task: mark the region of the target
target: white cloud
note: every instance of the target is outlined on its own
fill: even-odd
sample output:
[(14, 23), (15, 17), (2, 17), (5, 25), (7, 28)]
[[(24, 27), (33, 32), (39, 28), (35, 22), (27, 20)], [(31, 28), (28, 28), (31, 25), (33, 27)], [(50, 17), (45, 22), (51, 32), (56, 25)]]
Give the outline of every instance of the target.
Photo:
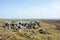
[(49, 18), (60, 18), (60, 2), (54, 2), (56, 3), (51, 3), (49, 6), (49, 12), (51, 15), (50, 14), (51, 17)]
[[(47, 7), (30, 7), (26, 9), (24, 9), (17, 11), (18, 13), (17, 12), (18, 16), (24, 17), (22, 18), (60, 18), (60, 2), (54, 2), (56, 3), (51, 3), (47, 6), (50, 6), (46, 8)], [(21, 13), (21, 15), (18, 14)], [(23, 15), (24, 16), (22, 16), (22, 15)]]
[(20, 14), (25, 16), (25, 18), (42, 18), (46, 16), (44, 14), (48, 13), (48, 8), (44, 8), (38, 7), (29, 7), (31, 8), (24, 9), (19, 11), (18, 14), (21, 13), (23, 14)]
[(53, 2), (55, 3), (51, 3), (49, 6), (52, 8), (60, 8), (60, 2)]

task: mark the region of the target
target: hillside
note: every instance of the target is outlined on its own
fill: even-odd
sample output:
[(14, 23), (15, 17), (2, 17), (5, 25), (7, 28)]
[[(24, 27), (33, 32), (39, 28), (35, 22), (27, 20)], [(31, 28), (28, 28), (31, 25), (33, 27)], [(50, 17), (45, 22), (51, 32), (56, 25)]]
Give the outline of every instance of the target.
[(17, 33), (15, 30), (11, 29), (3, 29), (2, 26), (4, 25), (4, 21), (0, 21), (0, 40), (60, 40), (60, 28), (59, 30), (60, 25), (58, 24), (60, 24), (60, 20), (55, 21), (57, 20), (41, 20), (40, 22), (42, 23), (40, 24), (41, 26), (35, 29), (31, 29), (25, 28), (27, 29), (20, 29)]

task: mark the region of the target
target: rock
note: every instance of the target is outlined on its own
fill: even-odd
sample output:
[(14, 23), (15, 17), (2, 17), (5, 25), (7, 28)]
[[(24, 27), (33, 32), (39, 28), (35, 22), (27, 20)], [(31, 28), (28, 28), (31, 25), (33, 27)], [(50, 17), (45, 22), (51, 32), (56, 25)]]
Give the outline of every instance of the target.
[(39, 33), (44, 34), (51, 34), (49, 33), (45, 30), (41, 29), (40, 28)]

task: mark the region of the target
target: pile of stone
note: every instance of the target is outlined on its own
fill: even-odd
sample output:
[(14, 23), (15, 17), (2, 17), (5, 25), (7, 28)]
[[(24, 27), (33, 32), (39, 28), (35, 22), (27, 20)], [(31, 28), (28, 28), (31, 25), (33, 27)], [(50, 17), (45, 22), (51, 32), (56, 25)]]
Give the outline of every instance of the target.
[(38, 27), (40, 27), (40, 22), (37, 21), (33, 22), (33, 21), (26, 23), (28, 22), (22, 22), (24, 23), (20, 22), (15, 22), (11, 21), (13, 22), (8, 23), (10, 22), (6, 22), (2, 27), (5, 29), (14, 29), (18, 31), (18, 30), (23, 28), (34, 29)]

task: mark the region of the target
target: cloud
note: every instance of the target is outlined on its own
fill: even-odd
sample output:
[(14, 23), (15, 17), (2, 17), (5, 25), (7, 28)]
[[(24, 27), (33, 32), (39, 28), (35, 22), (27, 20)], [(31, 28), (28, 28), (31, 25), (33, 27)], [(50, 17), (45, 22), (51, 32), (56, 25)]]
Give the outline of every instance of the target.
[[(8, 18), (11, 18), (10, 16), (12, 16), (12, 18), (25, 18), (25, 19), (29, 19), (29, 18), (43, 18), (43, 19), (54, 19), (54, 18), (60, 18), (60, 2), (53, 2), (53, 3), (48, 4), (48, 7), (45, 6), (43, 7), (43, 6), (40, 7), (40, 6), (31, 6), (31, 7), (27, 7), (27, 8), (21, 8), (20, 9), (19, 8), (16, 11), (14, 10), (14, 11), (12, 10), (13, 11), (13, 14), (12, 15), (11, 14), (10, 15), (8, 14)], [(10, 13), (12, 13), (10, 12)], [(15, 11), (15, 12), (14, 11)], [(9, 12), (8, 12), (9, 13)], [(16, 12), (16, 13), (15, 13)]]
[(44, 19), (53, 18), (51, 19), (56, 18), (60, 18), (60, 2), (53, 2), (55, 3), (51, 3), (47, 6), (49, 7), (31, 7), (18, 11), (18, 14), (21, 13), (21, 15), (26, 16), (23, 18), (46, 18)]
[(18, 14), (21, 13), (21, 15), (26, 16), (23, 18), (42, 18), (46, 16), (44, 14), (48, 13), (48, 8), (36, 7), (29, 7), (29, 8), (18, 11)]
[(54, 3), (49, 5), (49, 13), (51, 14), (51, 18), (60, 18), (60, 2), (56, 2)]
[(52, 8), (54, 8), (58, 9), (59, 8), (60, 10), (60, 2), (53, 2), (55, 3), (51, 3), (49, 6)]

